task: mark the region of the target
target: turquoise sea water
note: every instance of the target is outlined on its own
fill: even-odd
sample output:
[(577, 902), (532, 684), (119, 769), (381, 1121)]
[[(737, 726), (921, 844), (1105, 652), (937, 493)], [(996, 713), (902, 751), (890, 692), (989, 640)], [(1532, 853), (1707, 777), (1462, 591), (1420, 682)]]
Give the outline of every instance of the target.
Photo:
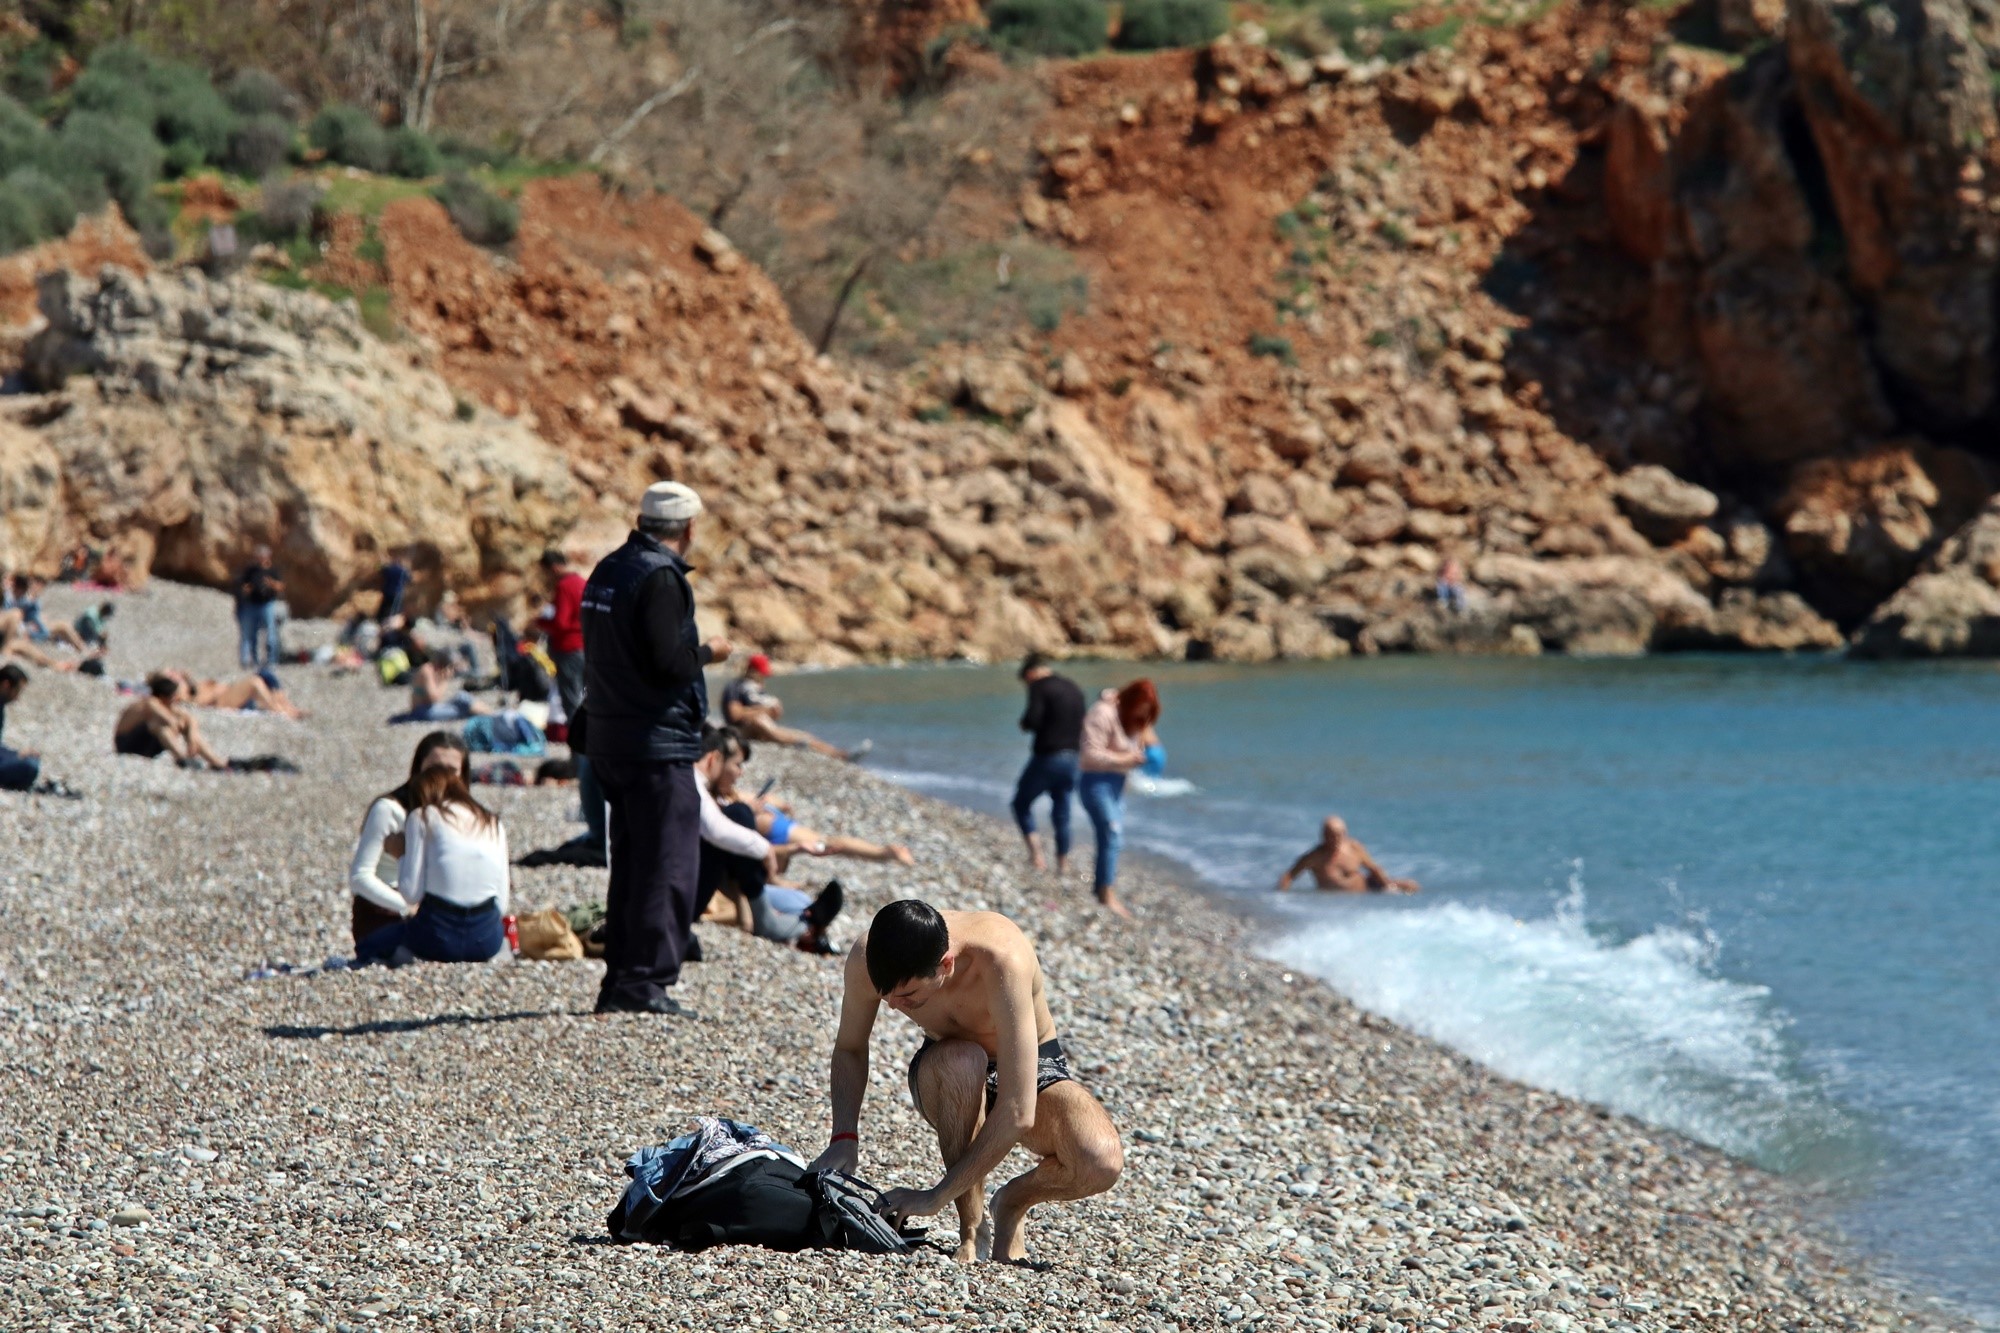
[[(1324, 978), (1361, 1004), (1514, 1076), (1672, 1127), (1762, 1164), (1827, 1184), (1849, 1234), (1884, 1263), (2000, 1326), (2000, 722), (2000, 672), (1985, 664), (1900, 665), (1686, 657), (1643, 661), (1399, 659), (1253, 668), (1203, 664), (1151, 668), (1167, 707), (1160, 729), (1185, 794), (1130, 800), (1127, 840), (1192, 865), (1212, 890), (1265, 916), (1271, 956)], [(839, 740), (875, 739), (872, 766), (931, 794), (1000, 813), (1027, 748), (1016, 728), (1021, 688), (1006, 669), (940, 668), (834, 672), (779, 681), (794, 720)], [(1409, 900), (1270, 893), (1273, 880), (1334, 810), (1392, 871), (1421, 879), (1426, 892)], [(1130, 668), (1088, 665), (1071, 671), (1087, 687), (1119, 682)], [(1089, 832), (1079, 809), (1077, 838), (1087, 865)]]

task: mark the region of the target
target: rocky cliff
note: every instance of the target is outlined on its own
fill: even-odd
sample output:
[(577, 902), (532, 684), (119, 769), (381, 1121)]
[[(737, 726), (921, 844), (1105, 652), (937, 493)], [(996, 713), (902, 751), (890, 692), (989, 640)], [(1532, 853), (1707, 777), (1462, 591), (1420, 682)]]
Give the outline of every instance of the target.
[(296, 610), (315, 615), (334, 608), (394, 545), (413, 543), (430, 584), (450, 583), (475, 596), (506, 596), (543, 547), (569, 530), (577, 515), (577, 491), (561, 458), (526, 427), (456, 397), (448, 386), (366, 332), (352, 307), (251, 280), (212, 284), (193, 271), (147, 276), (109, 267), (92, 279), (61, 270), (43, 280), (39, 299), (48, 326), (27, 346), (26, 375), (43, 394), (13, 400), (0, 428), (0, 565), (44, 567), (76, 541), (114, 545), (135, 571), (212, 584), (225, 582), (258, 541), (274, 545)]

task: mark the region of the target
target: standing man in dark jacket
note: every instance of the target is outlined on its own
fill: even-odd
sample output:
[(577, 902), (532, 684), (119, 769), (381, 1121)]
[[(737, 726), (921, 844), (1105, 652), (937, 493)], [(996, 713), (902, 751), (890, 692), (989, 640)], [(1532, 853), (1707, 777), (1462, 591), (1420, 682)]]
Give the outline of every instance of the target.
[(1033, 734), (1032, 754), (1018, 781), (1012, 808), (1036, 871), (1047, 868), (1036, 834), (1032, 805), (1044, 793), (1050, 797), (1058, 872), (1064, 871), (1071, 846), (1071, 797), (1078, 783), (1080, 742), (1086, 703), (1082, 690), (1071, 680), (1052, 671), (1040, 653), (1032, 653), (1024, 660), (1019, 677), (1027, 684), (1027, 707), (1020, 721), (1020, 728)]
[(677, 982), (692, 932), (699, 874), (701, 805), (693, 765), (700, 758), (707, 703), (702, 667), (728, 658), (733, 648), (724, 638), (700, 644), (686, 559), (702, 503), (692, 488), (664, 481), (646, 489), (636, 529), (622, 546), (598, 564), (585, 586), (582, 608), (588, 722), (585, 751), (609, 809), (610, 865), (605, 928), (606, 968), (595, 1010), (687, 1015), (666, 990)]
[(239, 663), (245, 670), (259, 665), (259, 637), (262, 641), (261, 665), (275, 667), (280, 662), (279, 627), (285, 586), (274, 566), (271, 547), (260, 544), (255, 548), (252, 561), (237, 578), (234, 590), (239, 631)]

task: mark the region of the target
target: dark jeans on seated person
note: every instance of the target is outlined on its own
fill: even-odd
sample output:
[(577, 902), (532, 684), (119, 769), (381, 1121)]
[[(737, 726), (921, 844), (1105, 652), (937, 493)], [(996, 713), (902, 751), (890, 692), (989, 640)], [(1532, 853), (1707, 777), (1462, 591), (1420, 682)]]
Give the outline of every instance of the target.
[[(798, 914), (779, 910), (768, 893), (764, 862), (727, 852), (705, 841), (701, 843), (699, 886), (696, 909), (697, 917), (704, 911), (716, 891), (726, 884), (733, 884), (749, 903), (755, 936), (783, 943), (795, 942), (807, 927)], [(732, 821), (755, 830), (755, 814), (746, 803), (734, 802), (722, 808)]]
[(464, 908), (437, 898), (425, 897), (412, 918), (378, 929), (357, 946), (357, 962), (395, 961), (399, 948), (419, 960), (438, 962), (484, 962), (498, 955), (507, 945), (497, 899), (490, 899), (476, 908)]
[(39, 758), (29, 758), (9, 748), (0, 747), (0, 789), (24, 791), (30, 789), (39, 778), (41, 764)]

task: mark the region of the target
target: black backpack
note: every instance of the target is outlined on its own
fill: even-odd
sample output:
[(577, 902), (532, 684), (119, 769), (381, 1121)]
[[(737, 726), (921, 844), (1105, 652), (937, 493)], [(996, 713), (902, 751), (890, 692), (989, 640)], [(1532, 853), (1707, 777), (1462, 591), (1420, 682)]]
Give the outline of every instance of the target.
[(850, 1249), (870, 1253), (908, 1253), (914, 1246), (872, 1209), (873, 1189), (838, 1172), (809, 1173), (787, 1159), (761, 1156), (735, 1167), (726, 1167), (698, 1185), (669, 1199), (650, 1214), (636, 1237), (626, 1235), (626, 1210), (623, 1198), (607, 1219), (611, 1237), (621, 1242), (635, 1239), (696, 1252), (720, 1244), (748, 1244), (790, 1252), (808, 1248)]

